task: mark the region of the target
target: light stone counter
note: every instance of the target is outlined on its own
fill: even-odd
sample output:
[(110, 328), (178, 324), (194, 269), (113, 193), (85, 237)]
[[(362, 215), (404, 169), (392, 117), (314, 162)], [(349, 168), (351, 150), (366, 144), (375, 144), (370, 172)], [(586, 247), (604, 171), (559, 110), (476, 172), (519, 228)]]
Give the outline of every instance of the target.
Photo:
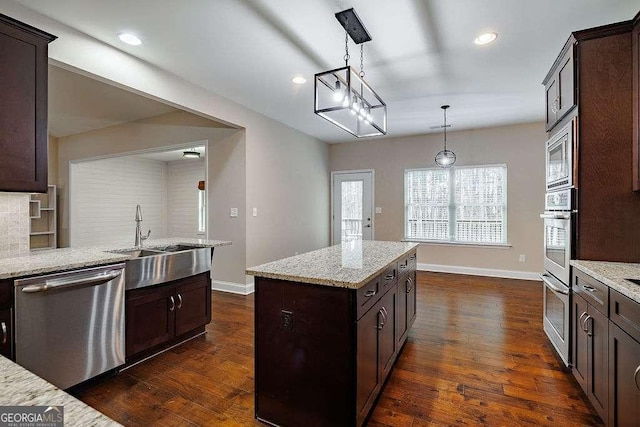
[(636, 279), (640, 280), (640, 264), (634, 263), (605, 262), (601, 261), (593, 261), (573, 260), (569, 263), (574, 267), (600, 281), (606, 285), (640, 304), (640, 286), (625, 279)]
[(355, 241), (329, 247), (249, 268), (245, 271), (248, 275), (329, 286), (356, 289), (362, 286), (382, 272), (384, 268), (417, 247), (418, 243), (404, 242), (366, 241)]
[[(107, 252), (117, 250), (132, 250), (136, 248), (129, 241), (128, 243), (80, 248), (65, 248), (30, 252), (18, 257), (0, 259), (0, 279), (12, 278), (74, 269), (123, 262), (134, 257), (130, 255)], [(181, 238), (167, 238), (165, 239), (152, 239), (145, 241), (143, 248), (156, 248), (178, 244), (190, 245), (197, 247), (214, 247), (230, 245), (231, 241)]]
[(75, 398), (27, 370), (0, 355), (0, 406), (64, 406), (64, 426), (121, 426), (119, 424)]

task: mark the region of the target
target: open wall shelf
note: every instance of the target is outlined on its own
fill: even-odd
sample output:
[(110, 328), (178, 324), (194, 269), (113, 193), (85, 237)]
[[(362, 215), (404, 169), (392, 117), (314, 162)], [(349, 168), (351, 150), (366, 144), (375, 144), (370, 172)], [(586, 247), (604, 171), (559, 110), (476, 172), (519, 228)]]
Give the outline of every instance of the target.
[(32, 251), (36, 250), (53, 249), (57, 247), (56, 191), (56, 185), (49, 185), (47, 193), (34, 193), (30, 195), (30, 203), (29, 207), (30, 217), (30, 247)]

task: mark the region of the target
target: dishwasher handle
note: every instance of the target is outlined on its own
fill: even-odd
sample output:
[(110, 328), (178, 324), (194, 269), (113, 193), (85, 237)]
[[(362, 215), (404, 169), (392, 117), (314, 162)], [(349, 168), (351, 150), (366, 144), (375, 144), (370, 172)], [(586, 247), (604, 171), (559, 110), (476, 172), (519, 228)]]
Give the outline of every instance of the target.
[(76, 278), (71, 277), (67, 278), (46, 280), (43, 284), (29, 285), (22, 287), (22, 292), (27, 293), (34, 293), (63, 288), (71, 288), (83, 286), (92, 286), (106, 283), (116, 278), (121, 275), (123, 270), (112, 270), (93, 275), (88, 277)]

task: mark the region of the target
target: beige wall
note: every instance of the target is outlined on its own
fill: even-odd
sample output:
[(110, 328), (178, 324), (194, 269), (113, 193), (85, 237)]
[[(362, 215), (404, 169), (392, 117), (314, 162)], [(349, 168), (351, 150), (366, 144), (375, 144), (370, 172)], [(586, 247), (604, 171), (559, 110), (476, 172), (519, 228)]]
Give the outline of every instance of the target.
[(245, 210), (245, 170), (246, 166), (244, 132), (237, 130), (219, 127), (217, 123), (186, 112), (178, 111), (156, 117), (66, 137), (58, 138), (58, 179), (60, 204), (59, 225), (60, 242), (62, 246), (68, 246), (69, 220), (69, 189), (68, 182), (70, 161), (189, 143), (205, 140), (209, 141), (209, 182), (207, 186), (209, 205), (209, 237), (217, 239), (234, 241), (232, 246), (222, 248), (216, 252), (217, 268), (213, 272), (214, 279), (219, 280), (244, 283), (244, 276), (246, 243), (246, 231), (244, 222), (239, 218), (229, 218), (228, 212), (230, 207), (238, 207), (241, 212)]
[(58, 161), (57, 163), (58, 155), (58, 141), (56, 137), (49, 135), (48, 138), (48, 185), (57, 185), (58, 173)]
[[(509, 249), (465, 247), (449, 245), (421, 244), (418, 251), (418, 263), (533, 272), (542, 271), (542, 225), (539, 215), (544, 207), (544, 143), (546, 139), (543, 123), (526, 124), (455, 132), (449, 132), (448, 147), (458, 155), (456, 165), (507, 164), (508, 172), (508, 242), (513, 246)], [(382, 214), (375, 214), (375, 239), (380, 240), (399, 240), (403, 238), (404, 203), (403, 182), (405, 169), (436, 166), (433, 159), (442, 146), (442, 134), (423, 135), (399, 138), (379, 139), (331, 145), (330, 152), (331, 170), (375, 169), (375, 205), (382, 208)], [(526, 262), (521, 264), (518, 260), (520, 254), (526, 255)]]

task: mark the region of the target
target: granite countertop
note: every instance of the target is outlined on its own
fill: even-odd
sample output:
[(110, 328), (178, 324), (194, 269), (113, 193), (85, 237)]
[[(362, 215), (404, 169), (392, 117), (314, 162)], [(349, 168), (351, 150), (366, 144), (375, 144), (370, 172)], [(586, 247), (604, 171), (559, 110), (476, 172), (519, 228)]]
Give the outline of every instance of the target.
[[(134, 250), (135, 246), (129, 243), (79, 248), (65, 248), (30, 252), (16, 257), (0, 259), (0, 279), (12, 278), (74, 269), (78, 268), (96, 266), (121, 262), (135, 258), (131, 255), (108, 252), (113, 251)], [(155, 248), (178, 244), (190, 245), (196, 247), (214, 247), (230, 245), (230, 241), (182, 238), (166, 238), (162, 239), (150, 239), (144, 242), (143, 248)]]
[(325, 248), (246, 269), (246, 274), (263, 277), (329, 286), (357, 289), (382, 272), (387, 265), (397, 260), (416, 247), (419, 243), (405, 242), (365, 241), (355, 241)]
[(640, 264), (636, 263), (626, 263), (614, 262), (594, 261), (572, 260), (571, 265), (576, 268), (593, 277), (608, 286), (638, 303), (640, 303), (640, 286), (625, 279), (636, 279), (640, 280)]
[(0, 355), (0, 406), (64, 406), (64, 425), (69, 426), (117, 426), (121, 425), (96, 410), (13, 362)]

